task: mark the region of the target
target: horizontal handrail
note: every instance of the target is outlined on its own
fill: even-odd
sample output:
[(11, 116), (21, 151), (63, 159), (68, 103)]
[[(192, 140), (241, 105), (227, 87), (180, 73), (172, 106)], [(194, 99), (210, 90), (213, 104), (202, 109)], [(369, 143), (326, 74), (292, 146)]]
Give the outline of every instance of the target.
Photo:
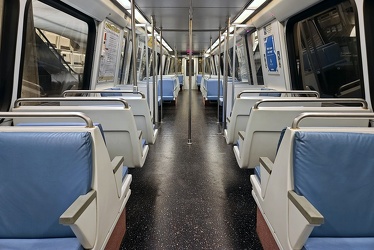
[(350, 112), (345, 113), (327, 112), (305, 112), (307, 113), (302, 113), (295, 118), (292, 123), (291, 128), (295, 129), (299, 129), (299, 124), (303, 119), (308, 118), (348, 118), (367, 119), (374, 118), (374, 113), (348, 113)]
[(301, 90), (245, 90), (241, 92), (237, 95), (237, 98), (240, 98), (242, 94), (251, 93), (272, 93), (289, 94), (304, 94), (315, 95), (318, 99), (320, 96), (320, 95), (317, 91), (309, 90), (299, 91)]
[(81, 101), (85, 102), (92, 101), (104, 102), (106, 101), (119, 102), (123, 104), (125, 108), (129, 108), (129, 106), (126, 100), (121, 97), (52, 97), (48, 98), (20, 98), (15, 101), (14, 108), (21, 106), (21, 103), (40, 102), (57, 102), (70, 101), (74, 102)]
[(85, 114), (81, 112), (0, 112), (0, 117), (5, 118), (12, 118), (25, 117), (29, 118), (38, 117), (54, 117), (58, 118), (77, 117), (82, 119), (85, 121), (88, 128), (93, 128), (94, 126), (92, 121), (90, 117)]
[(361, 104), (363, 109), (368, 109), (368, 105), (366, 101), (364, 99), (356, 98), (323, 98), (319, 99), (311, 98), (288, 98), (290, 99), (282, 98), (275, 98), (273, 99), (263, 99), (258, 101), (254, 104), (253, 109), (258, 109), (259, 105), (263, 103), (267, 103), (272, 102), (270, 103), (281, 102), (304, 102), (325, 103), (333, 103), (337, 104), (338, 103), (343, 104), (341, 103), (357, 104)]
[(144, 99), (146, 98), (145, 94), (144, 94), (140, 91), (135, 91), (135, 92), (131, 90), (67, 90), (62, 93), (63, 98), (64, 97), (65, 97), (69, 94), (83, 94), (100, 93), (118, 93), (137, 94), (142, 95), (140, 96)]

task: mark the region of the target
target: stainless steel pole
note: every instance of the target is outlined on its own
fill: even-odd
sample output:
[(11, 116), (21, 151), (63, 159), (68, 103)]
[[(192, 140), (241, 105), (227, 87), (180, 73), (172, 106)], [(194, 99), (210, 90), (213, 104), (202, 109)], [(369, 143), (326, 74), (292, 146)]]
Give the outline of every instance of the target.
[(154, 37), (155, 29), (155, 19), (153, 15), (152, 18), (152, 51), (153, 55), (152, 62), (152, 72), (153, 90), (153, 122), (155, 125), (156, 121), (156, 110), (158, 107), (158, 98), (156, 92), (157, 87), (156, 84), (155, 68), (156, 60), (155, 41), (155, 35)]
[(191, 114), (192, 104), (191, 92), (192, 84), (192, 7), (190, 8), (189, 23), (189, 102), (188, 121), (188, 144), (192, 144), (191, 132), (192, 120)]
[(147, 102), (149, 107), (151, 107), (150, 99), (149, 82), (150, 73), (149, 68), (149, 58), (148, 43), (147, 24), (145, 26), (145, 39), (146, 57), (146, 70), (147, 88)]
[(228, 54), (229, 40), (229, 36), (230, 32), (229, 31), (230, 23), (230, 19), (229, 17), (227, 24), (226, 40), (225, 47), (225, 63), (224, 67), (225, 69), (223, 93), (223, 112), (222, 116), (223, 122), (223, 129), (227, 128), (226, 127), (226, 117), (227, 99), (227, 95), (228, 77), (228, 58), (229, 58)]
[(133, 65), (133, 90), (134, 92), (138, 92), (137, 79), (137, 50), (136, 35), (135, 16), (135, 0), (131, 0), (131, 20), (132, 38), (132, 43)]
[[(218, 83), (221, 84), (221, 35), (222, 37), (221, 31), (221, 27), (219, 27), (219, 31), (218, 46), (218, 71), (219, 69), (218, 76)], [(218, 101), (217, 110), (217, 122), (220, 123), (219, 117), (220, 113), (219, 107), (219, 103)], [(220, 86), (218, 86), (218, 98), (220, 95)]]
[(160, 27), (160, 74), (161, 94), (160, 118), (161, 123), (162, 122), (163, 116), (163, 52), (162, 41), (163, 37), (162, 32), (162, 27)]
[(236, 32), (237, 28), (235, 24), (234, 27), (234, 33), (233, 50), (233, 61), (232, 66), (233, 64), (232, 73), (232, 88), (231, 105), (231, 111), (233, 107), (235, 99), (234, 98), (235, 92), (234, 94), (235, 89), (234, 87), (236, 71), (236, 38)]

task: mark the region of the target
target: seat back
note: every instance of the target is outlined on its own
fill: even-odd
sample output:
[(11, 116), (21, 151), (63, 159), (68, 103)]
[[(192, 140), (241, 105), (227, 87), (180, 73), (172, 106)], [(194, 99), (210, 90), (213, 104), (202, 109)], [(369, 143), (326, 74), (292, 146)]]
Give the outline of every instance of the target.
[[(210, 79), (208, 80), (207, 80), (205, 84), (207, 85), (205, 87), (207, 91), (206, 99), (209, 100), (218, 100), (218, 79)], [(220, 80), (220, 85), (219, 83), (220, 89), (220, 96), (223, 96), (223, 93), (222, 80)]]
[(200, 86), (201, 85), (201, 81), (203, 77), (203, 76), (199, 74), (197, 75), (196, 76), (196, 82), (197, 86)]
[[(162, 82), (162, 99), (165, 100), (174, 100), (175, 96), (175, 93), (174, 93), (176, 86), (176, 80), (174, 79), (163, 79)], [(158, 95), (161, 96), (161, 80), (159, 80), (158, 85)]]
[[(116, 105), (114, 106), (104, 105), (98, 106), (21, 106), (13, 109), (12, 111), (17, 112), (81, 112), (91, 117), (93, 121), (102, 125), (109, 154), (112, 160), (116, 156), (125, 156), (125, 165), (129, 167), (139, 167), (143, 166), (146, 156), (145, 150), (148, 153), (148, 144), (143, 149), (141, 142), (142, 137), (139, 138), (139, 134), (131, 108), (127, 108)], [(52, 122), (57, 121), (58, 118), (46, 119), (22, 118), (18, 118), (13, 120), (15, 124), (21, 123), (40, 122)], [(75, 118), (64, 119), (64, 122), (76, 122)]]
[(311, 236), (318, 237), (374, 237), (374, 218), (372, 211), (374, 211), (374, 168), (373, 164), (374, 160), (374, 134), (364, 133), (342, 132), (311, 132), (301, 131), (295, 133), (293, 145), (293, 165), (294, 189), (297, 194), (305, 196), (311, 203), (325, 218), (325, 223), (322, 225), (313, 229)]
[(86, 194), (91, 188), (92, 176), (92, 144), (90, 132), (0, 132), (0, 197), (1, 201), (0, 212), (0, 238), (14, 239), (19, 238), (49, 238), (76, 237), (70, 228), (59, 224), (59, 216), (75, 201), (78, 196)]
[[(117, 96), (122, 96), (122, 93), (106, 93), (104, 92), (100, 94), (102, 97), (106, 97)], [(118, 87), (111, 87), (113, 88), (109, 88), (106, 90), (122, 90)]]
[[(271, 160), (275, 160), (276, 149), (282, 129), (291, 125), (293, 119), (303, 112), (370, 112), (369, 109), (358, 107), (324, 107), (291, 106), (287, 107), (263, 107), (253, 108), (250, 113), (246, 127), (244, 140), (240, 147), (241, 148), (234, 147), (238, 163), (241, 168), (253, 168), (259, 164), (259, 157), (266, 156)], [(368, 119), (348, 119), (350, 118), (340, 119), (329, 118), (327, 119), (311, 119), (303, 121), (301, 126), (308, 127), (333, 127), (337, 126), (348, 127), (368, 127)]]

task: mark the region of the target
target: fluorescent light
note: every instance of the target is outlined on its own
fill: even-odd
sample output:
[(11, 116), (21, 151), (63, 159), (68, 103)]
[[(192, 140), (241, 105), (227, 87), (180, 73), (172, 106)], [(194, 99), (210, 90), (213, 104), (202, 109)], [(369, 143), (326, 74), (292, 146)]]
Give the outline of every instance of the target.
[(254, 0), (241, 14), (233, 23), (241, 24), (242, 23), (259, 7), (267, 1), (265, 0)]
[(266, 0), (254, 0), (248, 7), (247, 9), (252, 9), (254, 10), (261, 6)]
[(246, 9), (247, 10), (244, 10), (241, 14), (234, 22), (235, 23), (241, 24), (242, 23), (254, 12), (254, 10), (250, 10)]
[(131, 9), (131, 4), (129, 0), (116, 0), (117, 2), (123, 6), (126, 10)]
[[(150, 25), (150, 24), (144, 16), (140, 13), (138, 9), (135, 9), (135, 19), (141, 24), (145, 24)], [(115, 0), (120, 4), (131, 14), (131, 4), (129, 0)], [(170, 52), (173, 51), (169, 45), (162, 38), (162, 43), (165, 48)], [(155, 31), (155, 36), (157, 40), (160, 40), (160, 37), (158, 33), (156, 32)], [(151, 26), (147, 26), (147, 30), (152, 33), (152, 28)]]

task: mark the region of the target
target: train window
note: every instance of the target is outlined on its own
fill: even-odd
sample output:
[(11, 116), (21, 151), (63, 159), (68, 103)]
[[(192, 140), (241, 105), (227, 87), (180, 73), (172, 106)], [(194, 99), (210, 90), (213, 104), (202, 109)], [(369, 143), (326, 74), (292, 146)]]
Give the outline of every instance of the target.
[(127, 38), (127, 32), (125, 31), (123, 35), (121, 47), (121, 53), (120, 64), (118, 78), (118, 83), (120, 84), (124, 84), (125, 72), (126, 59), (125, 54), (127, 42), (126, 36)]
[[(139, 79), (137, 80), (143, 80), (146, 76), (147, 71), (146, 70), (146, 54), (147, 44), (145, 42), (141, 41), (137, 44), (139, 44), (138, 55), (138, 57), (140, 53), (141, 58), (140, 65), (140, 69), (138, 66), (139, 75)], [(138, 60), (139, 62), (139, 59)]]
[(41, 1), (33, 0), (30, 3), (27, 15), (27, 21), (25, 41), (25, 47), (23, 59), (23, 67), (21, 97), (36, 97), (61, 96), (63, 91), (71, 89), (83, 89), (83, 77), (85, 66), (88, 35), (89, 30), (88, 23), (45, 3)]
[(235, 76), (237, 77), (239, 81), (248, 82), (249, 82), (249, 70), (248, 66), (249, 66), (247, 59), (247, 54), (246, 50), (245, 39), (242, 39), (238, 42), (237, 43), (236, 56), (237, 60)]
[(127, 53), (125, 55), (125, 75), (124, 84), (129, 84), (129, 83), (131, 79), (131, 75), (132, 57), (132, 42), (131, 39), (128, 43), (127, 49)]
[[(15, 59), (16, 50), (17, 42), (17, 33), (18, 21), (19, 17), (20, 5), (19, 1), (8, 1), (0, 0), (0, 29), (1, 33), (0, 38), (0, 94), (0, 111), (8, 111), (11, 104), (14, 77)], [(0, 119), (1, 124), (5, 119)]]
[(293, 34), (288, 34), (289, 41), (293, 42), (294, 54), (294, 56), (290, 56), (290, 64), (293, 75), (293, 81), (296, 85), (295, 88), (314, 89), (320, 92), (321, 96), (330, 97), (363, 97), (361, 61), (359, 57), (359, 44), (356, 35), (356, 19), (355, 6), (352, 6), (352, 1), (347, 0), (345, 1), (335, 1), (334, 5), (310, 11), (308, 17), (302, 16), (296, 17), (290, 20), (289, 25), (289, 30), (293, 30)]
[(264, 85), (264, 80), (262, 71), (261, 56), (259, 48), (258, 34), (256, 30), (248, 35), (247, 36), (247, 42), (249, 53), (249, 62), (251, 73), (251, 79), (253, 84), (256, 85)]

